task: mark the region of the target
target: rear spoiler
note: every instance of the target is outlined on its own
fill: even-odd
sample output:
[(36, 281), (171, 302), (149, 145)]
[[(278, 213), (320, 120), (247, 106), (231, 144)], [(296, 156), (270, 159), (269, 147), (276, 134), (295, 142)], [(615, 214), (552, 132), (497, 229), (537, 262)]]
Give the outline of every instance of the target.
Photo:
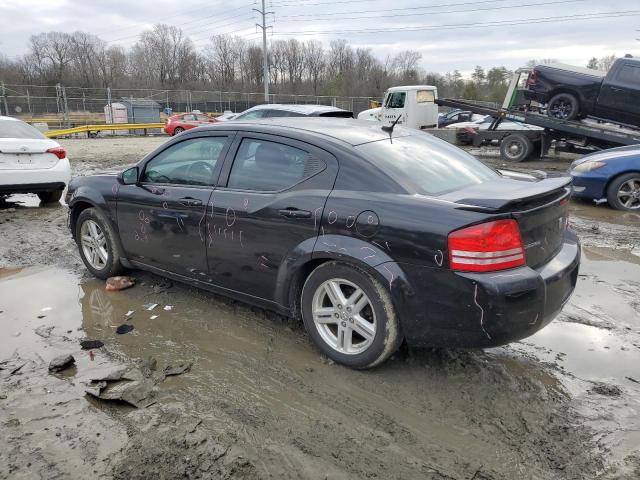
[(470, 210), (496, 212), (507, 210), (512, 210), (518, 207), (527, 207), (534, 208), (546, 203), (551, 203), (569, 196), (571, 192), (570, 186), (572, 181), (571, 177), (564, 176), (543, 179), (537, 182), (523, 182), (522, 188), (515, 190), (510, 190), (501, 195), (499, 191), (495, 192), (496, 195), (479, 198), (464, 198), (456, 201), (455, 203), (460, 205), (459, 209)]

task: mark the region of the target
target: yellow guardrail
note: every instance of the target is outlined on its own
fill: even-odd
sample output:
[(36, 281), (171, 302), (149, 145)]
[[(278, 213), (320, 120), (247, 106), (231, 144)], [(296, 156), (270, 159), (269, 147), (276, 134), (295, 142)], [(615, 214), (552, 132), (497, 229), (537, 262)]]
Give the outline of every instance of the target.
[(140, 123), (132, 124), (126, 123), (128, 124), (103, 124), (85, 125), (71, 128), (50, 130), (43, 133), (50, 138), (86, 132), (113, 131), (117, 130), (148, 129), (163, 129), (166, 123)]

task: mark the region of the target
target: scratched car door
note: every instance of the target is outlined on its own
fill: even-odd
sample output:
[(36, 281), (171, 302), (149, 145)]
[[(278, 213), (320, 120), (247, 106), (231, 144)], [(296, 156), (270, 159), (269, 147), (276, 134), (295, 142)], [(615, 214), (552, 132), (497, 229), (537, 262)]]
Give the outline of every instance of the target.
[(338, 166), (335, 157), (323, 150), (309, 144), (278, 136), (253, 133), (239, 133), (230, 151), (206, 217), (206, 236), (209, 271), (214, 284), (265, 300), (274, 301), (279, 269), (295, 251), (298, 246), (311, 252), (317, 235), (323, 207), (335, 181)]
[(145, 163), (140, 174), (140, 182), (136, 185), (123, 185), (119, 186), (117, 214), (120, 236), (127, 256), (130, 260), (185, 276), (201, 278), (208, 272), (202, 222), (225, 154), (230, 144), (230, 136), (226, 135), (192, 137), (170, 145)]

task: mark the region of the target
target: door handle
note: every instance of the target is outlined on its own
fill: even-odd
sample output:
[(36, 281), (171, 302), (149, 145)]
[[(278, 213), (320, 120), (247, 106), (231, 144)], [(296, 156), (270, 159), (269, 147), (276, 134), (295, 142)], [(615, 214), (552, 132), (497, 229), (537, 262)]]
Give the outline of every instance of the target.
[(203, 204), (201, 200), (190, 197), (184, 197), (179, 200), (179, 203), (184, 206), (202, 206), (202, 203)]
[(302, 210), (295, 208), (290, 207), (288, 208), (279, 210), (280, 215), (289, 218), (311, 218), (312, 214), (310, 211)]

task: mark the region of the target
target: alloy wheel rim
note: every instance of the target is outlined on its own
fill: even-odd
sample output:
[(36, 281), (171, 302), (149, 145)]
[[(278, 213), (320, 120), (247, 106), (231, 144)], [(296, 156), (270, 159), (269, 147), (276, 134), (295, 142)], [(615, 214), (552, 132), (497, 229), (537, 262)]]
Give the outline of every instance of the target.
[(617, 195), (619, 201), (625, 208), (635, 210), (640, 209), (640, 177), (634, 177), (623, 183), (619, 188)]
[(337, 352), (349, 355), (355, 355), (366, 351), (372, 344), (376, 334), (377, 323), (374, 309), (368, 297), (362, 289), (352, 282), (344, 279), (336, 278), (325, 281), (317, 288), (312, 299), (312, 315), (315, 327), (325, 343)]
[(80, 235), (81, 244), (84, 256), (91, 266), (97, 270), (101, 270), (105, 268), (108, 262), (107, 240), (103, 230), (94, 220), (86, 220), (82, 225)]

